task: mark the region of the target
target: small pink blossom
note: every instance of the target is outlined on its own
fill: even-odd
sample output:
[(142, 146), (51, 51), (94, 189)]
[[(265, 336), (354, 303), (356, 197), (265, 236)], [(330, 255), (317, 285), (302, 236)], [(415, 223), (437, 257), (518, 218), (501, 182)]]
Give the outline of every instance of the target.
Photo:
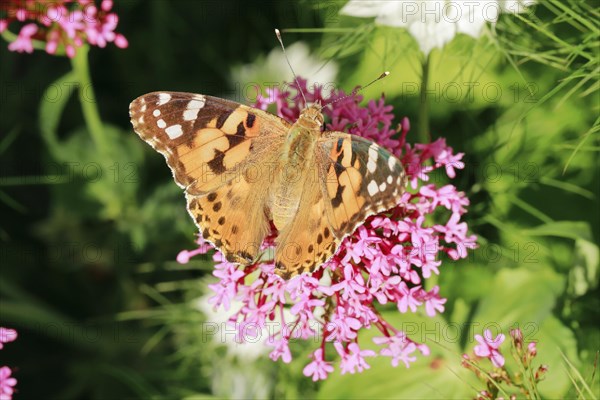
[(530, 342), (528, 345), (528, 353), (530, 357), (534, 357), (537, 355), (537, 351), (536, 342)]
[(353, 342), (348, 345), (347, 349), (339, 342), (335, 342), (334, 346), (341, 357), (340, 367), (342, 374), (350, 373), (353, 374), (357, 372), (361, 372), (366, 369), (370, 369), (370, 365), (365, 361), (364, 357), (373, 357), (377, 354), (371, 350), (361, 350), (357, 343)]
[(11, 342), (17, 339), (18, 334), (17, 334), (16, 330), (2, 327), (0, 327), (0, 349), (2, 349), (4, 344), (7, 343)]
[(486, 329), (483, 336), (476, 334), (475, 338), (479, 344), (474, 347), (474, 353), (480, 357), (489, 358), (494, 366), (498, 367), (502, 367), (505, 361), (504, 358), (498, 349), (505, 339), (505, 335), (501, 333), (496, 336), (494, 339), (490, 330)]
[(323, 348), (318, 348), (310, 357), (314, 360), (306, 366), (303, 370), (303, 374), (308, 377), (312, 377), (312, 381), (322, 380), (326, 379), (329, 373), (333, 372), (334, 369), (331, 363), (325, 361), (323, 357)]
[(37, 25), (31, 23), (23, 26), (16, 40), (9, 44), (8, 47), (9, 51), (32, 53), (34, 49), (33, 47), (32, 37), (38, 30)]
[(385, 346), (380, 350), (380, 355), (392, 358), (391, 363), (396, 368), (401, 360), (408, 369), (412, 362), (416, 361), (416, 356), (411, 355), (418, 349), (424, 354), (429, 354), (429, 350), (427, 346), (421, 344), (420, 348), (413, 342), (407, 338), (403, 332), (400, 332), (395, 335), (384, 337), (377, 337), (373, 338), (374, 343)]
[(435, 316), (436, 312), (440, 313), (444, 313), (444, 305), (448, 299), (442, 298), (439, 295), (439, 287), (437, 284), (432, 290), (425, 295), (424, 299), (425, 303), (425, 307), (427, 315), (431, 317)]
[(283, 338), (278, 340), (275, 340), (273, 344), (274, 348), (269, 355), (272, 360), (277, 361), (280, 357), (284, 363), (290, 363), (292, 359), (292, 356), (289, 348), (289, 344), (288, 339)]
[(0, 367), (0, 395), (4, 395), (10, 399), (14, 391), (14, 387), (17, 383), (17, 380), (11, 376), (12, 371), (8, 366)]

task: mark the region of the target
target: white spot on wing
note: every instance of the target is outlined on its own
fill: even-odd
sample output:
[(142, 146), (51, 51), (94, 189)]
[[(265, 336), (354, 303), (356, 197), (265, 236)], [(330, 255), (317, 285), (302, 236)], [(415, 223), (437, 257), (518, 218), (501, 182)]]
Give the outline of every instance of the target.
[(385, 182), (384, 182), (380, 184), (379, 187), (379, 191), (383, 192), (383, 190), (384, 192), (387, 186)]
[(155, 109), (153, 112), (153, 116), (157, 117), (160, 116), (161, 113), (159, 109)]
[(178, 124), (177, 125), (173, 125), (165, 129), (165, 133), (166, 132), (170, 139), (174, 139), (183, 135), (183, 131), (181, 126), (182, 125)]
[(378, 186), (376, 182), (372, 180), (368, 185), (367, 188), (368, 192), (370, 196), (374, 196), (379, 190)]
[(159, 119), (158, 121), (157, 119), (157, 126), (162, 129), (166, 128), (166, 123), (163, 119)]
[(396, 163), (396, 159), (394, 157), (390, 157), (388, 160), (388, 165), (391, 171), (392, 170), (393, 170)]
[(165, 104), (170, 101), (171, 97), (171, 95), (167, 93), (160, 93), (157, 105), (160, 105), (158, 106)]
[(393, 176), (391, 175), (390, 174), (387, 178), (387, 182), (388, 184), (392, 184), (393, 180)]
[(196, 97), (188, 103), (187, 107), (183, 114), (184, 121), (191, 121), (196, 119), (199, 112), (205, 105), (205, 99), (203, 95), (201, 99)]
[(369, 148), (368, 154), (369, 156), (369, 160), (367, 163), (367, 168), (369, 172), (374, 173), (377, 168), (378, 152), (377, 153), (378, 145), (374, 142)]

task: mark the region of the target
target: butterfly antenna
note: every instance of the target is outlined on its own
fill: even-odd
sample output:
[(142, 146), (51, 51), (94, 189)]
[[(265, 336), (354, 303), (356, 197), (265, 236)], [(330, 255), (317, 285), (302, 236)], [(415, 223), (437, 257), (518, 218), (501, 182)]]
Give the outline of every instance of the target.
[(277, 29), (275, 29), (275, 33), (283, 51), (283, 53), (290, 69), (294, 77), (294, 81), (296, 82), (298, 89), (305, 103), (307, 105), (307, 101), (305, 95), (300, 87), (298, 79), (289, 60), (282, 40), (280, 31)]
[(391, 73), (387, 71), (385, 71), (378, 77), (366, 85), (354, 89), (351, 93), (347, 95), (325, 104), (322, 106), (324, 107), (327, 105), (333, 104), (339, 101), (346, 99), (355, 95), (373, 84), (382, 79), (386, 77)]

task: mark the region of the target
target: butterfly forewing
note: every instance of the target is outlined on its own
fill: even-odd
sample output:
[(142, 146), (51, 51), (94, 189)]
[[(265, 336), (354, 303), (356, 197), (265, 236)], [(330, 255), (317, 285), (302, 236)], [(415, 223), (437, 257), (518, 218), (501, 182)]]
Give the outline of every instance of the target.
[(233, 102), (213, 97), (190, 93), (172, 92), (156, 92), (139, 97), (130, 104), (130, 115), (133, 126), (139, 136), (164, 155), (177, 183), (193, 194), (207, 194), (234, 178), (244, 165), (257, 159), (259, 155), (281, 143), (285, 134), (289, 128), (289, 124), (283, 120), (261, 110), (255, 109)]

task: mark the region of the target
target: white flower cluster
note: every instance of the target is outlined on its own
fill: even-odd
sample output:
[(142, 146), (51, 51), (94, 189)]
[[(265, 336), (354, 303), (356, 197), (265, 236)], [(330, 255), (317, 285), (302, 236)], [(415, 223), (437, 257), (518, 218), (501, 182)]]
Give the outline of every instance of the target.
[(382, 25), (405, 28), (417, 41), (422, 52), (427, 56), (433, 48), (441, 48), (447, 43), (452, 40), (457, 33), (464, 33), (475, 38), (479, 37), (486, 22), (496, 23), (501, 13), (510, 13), (514, 14), (526, 11), (528, 6), (534, 4), (537, 0), (351, 0), (341, 9), (340, 14), (358, 17), (375, 17), (375, 22)]

